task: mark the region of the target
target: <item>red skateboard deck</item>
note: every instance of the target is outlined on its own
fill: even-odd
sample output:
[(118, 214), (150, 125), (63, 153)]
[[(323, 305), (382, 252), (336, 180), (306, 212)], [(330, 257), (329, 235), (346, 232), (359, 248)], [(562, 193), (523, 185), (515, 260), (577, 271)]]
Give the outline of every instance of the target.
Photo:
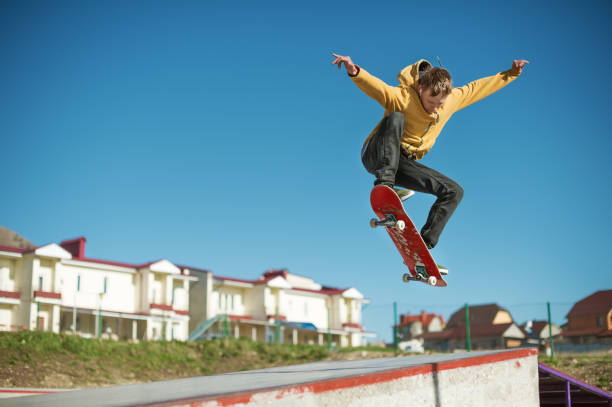
[(420, 281), (434, 286), (443, 287), (447, 285), (423, 240), (410, 218), (408, 217), (398, 196), (392, 188), (386, 186), (378, 185), (373, 188), (370, 199), (373, 210), (380, 220), (372, 219), (370, 223), (372, 227), (384, 226), (400, 253), (411, 274), (404, 274), (403, 282)]

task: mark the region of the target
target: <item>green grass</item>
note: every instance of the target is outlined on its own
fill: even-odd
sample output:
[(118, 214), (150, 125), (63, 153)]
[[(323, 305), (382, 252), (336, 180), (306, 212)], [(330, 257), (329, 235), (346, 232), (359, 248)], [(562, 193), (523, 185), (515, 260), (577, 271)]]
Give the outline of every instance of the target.
[[(271, 366), (305, 363), (325, 359), (330, 355), (325, 347), (308, 345), (279, 345), (256, 342), (245, 339), (220, 339), (192, 342), (168, 341), (145, 341), (138, 343), (122, 342), (35, 331), (22, 331), (15, 333), (0, 332), (0, 379), (3, 378), (2, 368), (9, 365), (14, 373), (20, 369), (27, 371), (27, 365), (35, 366), (41, 375), (52, 374), (61, 366), (61, 373), (70, 376), (76, 385), (84, 381), (91, 382), (111, 383), (113, 376), (134, 379), (131, 381), (148, 381), (263, 368)], [(28, 386), (28, 382), (20, 385)]]

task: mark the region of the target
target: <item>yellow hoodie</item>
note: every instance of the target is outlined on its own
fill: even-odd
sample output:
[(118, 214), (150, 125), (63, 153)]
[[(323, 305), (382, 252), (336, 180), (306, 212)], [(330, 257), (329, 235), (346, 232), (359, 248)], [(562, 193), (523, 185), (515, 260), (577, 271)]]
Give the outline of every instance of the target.
[[(421, 60), (416, 63), (405, 68), (398, 74), (400, 85), (395, 87), (389, 85), (370, 74), (360, 67), (356, 76), (351, 77), (354, 83), (369, 96), (379, 102), (385, 109), (384, 116), (392, 112), (400, 112), (404, 114), (406, 119), (405, 128), (402, 140), (402, 149), (409, 155), (414, 155), (418, 161), (430, 151), (445, 124), (455, 112), (499, 90), (517, 78), (520, 74), (518, 70), (511, 69), (492, 76), (479, 79), (461, 87), (453, 88), (445, 102), (436, 112), (430, 114), (425, 111), (420, 100), (417, 85), (419, 72), (418, 68), (423, 63), (431, 64), (425, 60)], [(364, 145), (369, 141), (378, 129), (380, 122), (365, 141)]]

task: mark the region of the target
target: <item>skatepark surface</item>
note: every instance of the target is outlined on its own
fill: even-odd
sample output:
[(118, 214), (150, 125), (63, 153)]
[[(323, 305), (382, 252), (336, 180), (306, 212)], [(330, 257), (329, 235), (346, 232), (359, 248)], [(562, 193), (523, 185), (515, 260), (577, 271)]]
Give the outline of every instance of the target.
[(132, 406), (366, 406), (378, 406), (384, 403), (385, 407), (398, 406), (458, 406), (462, 405), (539, 406), (537, 353), (535, 349), (524, 348), (515, 350), (489, 351), (344, 361), (328, 361), (258, 370), (149, 383), (81, 390), (0, 400), (0, 406)]

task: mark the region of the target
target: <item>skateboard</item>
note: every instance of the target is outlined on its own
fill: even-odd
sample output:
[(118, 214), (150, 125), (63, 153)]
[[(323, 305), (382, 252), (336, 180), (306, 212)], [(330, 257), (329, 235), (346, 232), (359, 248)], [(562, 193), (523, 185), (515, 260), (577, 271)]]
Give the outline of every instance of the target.
[(371, 219), (370, 224), (372, 228), (384, 226), (397, 248), (410, 272), (403, 274), (403, 282), (418, 281), (432, 286), (443, 287), (447, 285), (440, 271), (446, 272), (445, 268), (439, 269), (411, 219), (407, 215), (400, 199), (393, 189), (387, 186), (379, 185), (372, 189), (370, 199), (372, 207), (379, 219)]

